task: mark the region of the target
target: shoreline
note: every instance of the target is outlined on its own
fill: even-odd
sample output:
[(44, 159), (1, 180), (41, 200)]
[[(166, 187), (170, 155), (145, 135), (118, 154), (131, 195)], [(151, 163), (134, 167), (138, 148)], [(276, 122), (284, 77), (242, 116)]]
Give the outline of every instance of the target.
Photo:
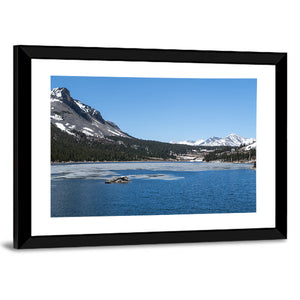
[[(158, 160), (141, 160), (123, 161), (70, 161), (56, 162), (52, 162), (51, 160), (51, 165), (54, 164), (75, 164), (94, 163), (127, 163), (134, 162), (132, 163), (139, 162), (206, 162), (204, 161), (199, 161), (181, 160), (160, 160), (156, 159)], [(235, 162), (217, 161), (210, 161), (205, 163), (225, 163), (240, 164), (238, 163), (247, 164), (253, 164), (253, 162)], [(256, 168), (254, 167), (249, 168), (252, 169), (256, 170)]]
[(123, 163), (134, 162), (181, 162), (183, 161), (173, 160), (132, 160), (130, 161), (73, 161), (55, 162), (51, 162), (51, 166), (53, 164), (70, 164), (75, 163), (73, 164), (88, 163), (120, 163), (125, 162)]

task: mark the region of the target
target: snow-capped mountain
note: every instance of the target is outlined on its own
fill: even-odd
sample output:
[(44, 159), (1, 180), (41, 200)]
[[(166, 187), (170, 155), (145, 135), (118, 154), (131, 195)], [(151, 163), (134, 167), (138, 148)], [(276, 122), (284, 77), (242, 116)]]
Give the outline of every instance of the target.
[(72, 98), (68, 89), (64, 88), (54, 88), (51, 92), (50, 98), (51, 104), (51, 124), (70, 135), (76, 135), (76, 132), (80, 132), (89, 137), (99, 138), (103, 138), (111, 136), (127, 137), (130, 138), (130, 136), (122, 131), (120, 129), (117, 125), (110, 121), (104, 120), (99, 111)]
[(243, 144), (247, 145), (251, 144), (255, 142), (255, 139), (251, 138), (245, 138), (235, 134), (230, 134), (224, 138), (216, 137), (215, 136), (211, 137), (206, 140), (202, 140), (202, 142), (198, 143), (200, 140), (196, 142), (191, 141), (175, 142), (171, 142), (169, 143), (184, 144), (195, 146), (226, 146), (237, 147)]
[(225, 141), (221, 138), (219, 137), (213, 136), (204, 141), (201, 145), (206, 146), (224, 146)]

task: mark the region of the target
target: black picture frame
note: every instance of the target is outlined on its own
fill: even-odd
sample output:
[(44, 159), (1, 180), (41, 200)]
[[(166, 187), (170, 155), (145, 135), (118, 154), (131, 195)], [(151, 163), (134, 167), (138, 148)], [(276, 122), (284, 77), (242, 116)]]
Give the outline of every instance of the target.
[[(275, 239), (287, 239), (287, 233), (287, 53), (247, 52), (220, 51), (172, 50), (150, 49), (95, 48), (89, 47), (28, 46), (20, 45), (14, 47), (14, 238), (14, 248), (22, 249), (27, 248), (64, 247), (114, 245), (156, 244), (158, 243), (182, 243), (224, 241), (262, 240)], [(31, 227), (31, 133), (31, 75), (32, 59), (86, 60), (131, 61), (194, 63), (275, 65), (276, 103), (275, 124), (276, 136), (275, 196), (275, 228), (268, 228), (213, 230), (172, 231), (164, 232), (143, 232), (100, 234), (83, 234), (40, 236), (32, 236)]]

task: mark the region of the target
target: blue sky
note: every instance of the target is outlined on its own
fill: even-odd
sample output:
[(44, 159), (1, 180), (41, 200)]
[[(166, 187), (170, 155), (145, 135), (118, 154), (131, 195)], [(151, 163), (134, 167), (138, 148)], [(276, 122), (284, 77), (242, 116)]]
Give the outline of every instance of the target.
[(172, 141), (193, 140), (206, 139), (212, 136), (224, 137), (233, 133), (249, 138), (256, 138), (256, 101), (257, 79), (207, 79), (173, 78), (138, 78), (116, 77), (89, 77), (67, 76), (51, 76), (51, 88), (62, 87), (69, 89), (72, 97), (100, 111), (104, 119), (116, 123), (120, 129), (137, 138), (156, 140), (165, 142)]

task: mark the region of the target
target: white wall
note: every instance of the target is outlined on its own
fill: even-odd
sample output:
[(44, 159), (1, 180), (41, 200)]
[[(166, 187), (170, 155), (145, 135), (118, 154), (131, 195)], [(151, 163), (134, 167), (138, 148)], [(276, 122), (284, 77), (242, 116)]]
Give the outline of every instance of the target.
[[(248, 2), (227, 0), (213, 1), (129, 1), (34, 1), (7, 1), (1, 4), (0, 26), (1, 30), (0, 64), (1, 84), (1, 173), (0, 229), (1, 233), (0, 250), (0, 296), (4, 299), (190, 299), (299, 299), (300, 238), (299, 197), (297, 185), (300, 160), (296, 158), (299, 146), (299, 71), (300, 67), (299, 14), (296, 1), (271, 1), (253, 0)], [(197, 244), (120, 247), (17, 251), (12, 249), (12, 78), (12, 47), (16, 44), (164, 48), (219, 50), (288, 51), (289, 92), (289, 239), (285, 241)]]

